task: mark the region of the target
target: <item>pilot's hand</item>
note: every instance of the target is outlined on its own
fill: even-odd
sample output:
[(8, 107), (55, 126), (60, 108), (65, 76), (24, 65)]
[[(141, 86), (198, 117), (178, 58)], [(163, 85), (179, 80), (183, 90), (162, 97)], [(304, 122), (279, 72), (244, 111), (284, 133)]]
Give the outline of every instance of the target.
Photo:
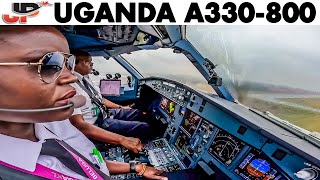
[(133, 109), (129, 106), (121, 106), (121, 109)]
[(130, 150), (135, 151), (133, 152), (138, 153), (140, 151), (142, 151), (143, 147), (144, 147), (140, 140), (141, 139), (130, 137), (126, 137), (121, 141), (121, 145)]
[[(166, 177), (161, 176), (161, 175), (164, 171), (156, 169), (152, 167), (147, 166), (146, 170), (143, 175), (143, 177), (147, 178), (148, 179), (153, 179), (164, 180), (168, 180), (168, 178)], [(136, 164), (136, 172), (138, 173), (142, 171), (143, 166), (142, 164), (138, 164), (137, 166)]]

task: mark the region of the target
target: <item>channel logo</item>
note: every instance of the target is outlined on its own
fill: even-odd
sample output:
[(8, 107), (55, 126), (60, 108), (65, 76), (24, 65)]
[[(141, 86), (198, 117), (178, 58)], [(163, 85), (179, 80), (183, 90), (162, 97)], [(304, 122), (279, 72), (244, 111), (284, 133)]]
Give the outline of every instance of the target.
[(43, 2), (35, 3), (12, 3), (12, 13), (13, 11), (14, 15), (7, 14), (3, 14), (2, 17), (3, 21), (8, 24), (20, 23), (21, 24), (26, 24), (27, 22), (28, 17), (34, 17), (38, 15), (41, 8), (44, 7), (48, 6), (52, 6), (52, 4), (50, 4), (46, 1), (47, 2), (41, 1)]

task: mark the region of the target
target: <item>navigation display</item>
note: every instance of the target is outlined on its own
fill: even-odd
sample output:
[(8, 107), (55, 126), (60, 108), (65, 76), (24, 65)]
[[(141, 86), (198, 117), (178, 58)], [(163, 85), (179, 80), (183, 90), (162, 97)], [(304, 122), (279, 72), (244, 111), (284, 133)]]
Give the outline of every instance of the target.
[(197, 127), (202, 119), (199, 115), (196, 114), (191, 111), (187, 111), (187, 113), (184, 123), (182, 125), (183, 129), (187, 131), (188, 132), (190, 136), (194, 133)]
[(219, 129), (218, 133), (214, 139), (213, 142), (209, 148), (208, 151), (213, 157), (215, 157), (222, 162), (227, 166), (232, 163), (232, 162), (237, 155), (242, 149), (245, 145), (246, 144), (237, 138), (231, 135), (225, 131)]
[(190, 138), (180, 130), (176, 141), (175, 144), (175, 146), (180, 153), (183, 154), (185, 151), (188, 144), (189, 146), (190, 140)]
[(109, 96), (120, 96), (121, 81), (119, 80), (100, 80), (100, 91), (102, 95)]
[(160, 107), (164, 110), (170, 115), (173, 116), (174, 114), (175, 109), (176, 105), (176, 103), (164, 97), (163, 97), (161, 102)]
[(287, 180), (288, 178), (281, 174), (277, 169), (275, 164), (265, 155), (261, 152), (257, 151), (259, 150), (252, 149), (248, 155), (246, 157), (234, 171), (237, 174), (244, 179), (266, 180)]

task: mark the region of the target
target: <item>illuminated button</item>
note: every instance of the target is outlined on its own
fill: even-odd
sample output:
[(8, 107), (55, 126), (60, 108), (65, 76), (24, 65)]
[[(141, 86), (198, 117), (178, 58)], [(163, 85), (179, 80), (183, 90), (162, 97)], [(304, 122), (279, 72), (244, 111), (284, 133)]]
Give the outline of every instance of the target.
[(198, 148), (198, 151), (196, 152), (200, 153), (202, 151), (202, 147), (200, 145)]

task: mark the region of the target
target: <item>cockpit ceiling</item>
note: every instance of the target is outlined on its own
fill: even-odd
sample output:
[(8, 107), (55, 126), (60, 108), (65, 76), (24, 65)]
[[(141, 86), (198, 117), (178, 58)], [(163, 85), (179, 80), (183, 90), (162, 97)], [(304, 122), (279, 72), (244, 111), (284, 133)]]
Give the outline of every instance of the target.
[[(87, 50), (88, 51), (110, 51), (110, 55), (116, 48), (118, 55), (120, 51), (122, 53), (127, 53), (138, 50), (145, 49), (150, 49), (162, 47), (164, 45), (171, 44), (170, 38), (166, 28), (166, 26), (162, 26), (138, 25), (140, 26), (132, 25), (109, 25), (107, 26), (58, 26), (57, 28), (62, 32), (63, 32), (68, 41), (70, 48)], [(125, 51), (119, 50), (122, 46), (126, 49)], [(130, 49), (129, 46), (133, 46)]]

